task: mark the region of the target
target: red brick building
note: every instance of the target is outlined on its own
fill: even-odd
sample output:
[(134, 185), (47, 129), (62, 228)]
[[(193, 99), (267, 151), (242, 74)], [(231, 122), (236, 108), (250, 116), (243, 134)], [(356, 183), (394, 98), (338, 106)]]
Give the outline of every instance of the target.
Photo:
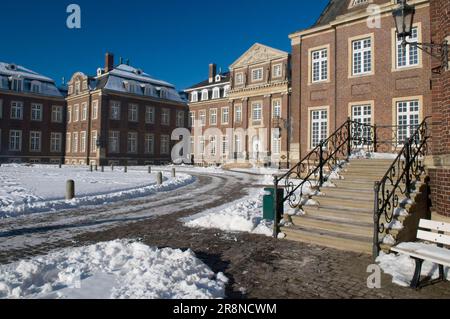
[(10, 162), (59, 163), (63, 161), (64, 153), (65, 118), (65, 101), (63, 93), (58, 89), (53, 80), (16, 64), (0, 62), (0, 162)]
[[(247, 163), (251, 162), (258, 165), (269, 164), (276, 164), (286, 166), (289, 161), (289, 139), (290, 129), (289, 125), (290, 103), (290, 54), (261, 44), (256, 43), (232, 64), (226, 73), (217, 73), (215, 64), (210, 65), (209, 78), (185, 91), (189, 96), (189, 103), (191, 118), (190, 124), (199, 123), (198, 133), (194, 130), (194, 140), (199, 147), (194, 154), (196, 163), (208, 164), (232, 162)], [(208, 135), (207, 130), (213, 132)]]
[[(431, 58), (416, 48), (404, 50), (397, 38), (392, 12), (398, 5), (396, 0), (331, 0), (315, 25), (308, 29), (296, 32), (290, 35), (292, 46), (292, 94), (291, 115), (293, 119), (293, 132), (291, 148), (291, 161), (296, 162), (311, 149), (331, 134), (350, 117), (355, 120), (380, 126), (413, 125), (420, 123), (426, 116), (432, 114), (430, 81), (431, 77)], [(416, 7), (415, 24), (411, 41), (430, 42), (430, 5), (428, 0), (410, 0)], [(387, 133), (394, 136), (401, 142), (408, 138), (411, 131), (398, 129), (398, 133), (392, 130)]]
[(88, 76), (80, 72), (74, 74), (68, 85), (67, 111), (66, 155), (65, 164), (136, 165), (171, 162), (171, 151), (172, 147), (171, 134), (175, 128), (184, 128), (187, 124), (187, 105), (170, 83), (152, 78), (141, 70), (122, 63), (115, 66), (113, 54), (107, 54), (105, 60), (105, 68), (98, 68), (96, 76)]
[[(440, 74), (433, 74), (432, 91), (432, 155), (430, 158), (428, 167), (431, 180), (433, 212), (450, 218), (450, 74), (449, 67)], [(430, 0), (431, 30), (431, 34), (433, 43), (440, 44), (446, 39), (450, 42), (450, 1), (446, 0)], [(439, 60), (433, 60), (433, 67), (439, 67)]]

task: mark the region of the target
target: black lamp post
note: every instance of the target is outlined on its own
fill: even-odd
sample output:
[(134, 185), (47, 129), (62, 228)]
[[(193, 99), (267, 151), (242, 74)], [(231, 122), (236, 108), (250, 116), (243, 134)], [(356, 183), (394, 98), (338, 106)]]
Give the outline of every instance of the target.
[(432, 70), (437, 73), (440, 73), (444, 70), (448, 69), (449, 57), (449, 48), (448, 41), (444, 40), (442, 44), (427, 43), (409, 42), (406, 38), (411, 36), (413, 27), (415, 11), (415, 7), (407, 4), (406, 0), (402, 0), (400, 5), (397, 9), (393, 11), (393, 15), (396, 27), (398, 39), (402, 40), (402, 44), (405, 48), (408, 45), (416, 47), (424, 52), (437, 59), (441, 62), (440, 66)]

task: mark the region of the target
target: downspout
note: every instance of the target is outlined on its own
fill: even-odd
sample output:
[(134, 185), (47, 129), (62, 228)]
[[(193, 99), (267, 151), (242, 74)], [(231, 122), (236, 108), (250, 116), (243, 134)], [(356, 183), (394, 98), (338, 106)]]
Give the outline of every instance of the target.
[(337, 43), (337, 33), (336, 26), (333, 26), (334, 34), (334, 67), (334, 113), (335, 125), (333, 131), (335, 131), (336, 130), (338, 126), (337, 121), (337, 104), (338, 100), (337, 95)]
[(92, 112), (91, 108), (92, 104), (92, 97), (91, 92), (89, 92), (89, 96), (87, 110), (88, 114), (87, 115), (88, 124), (87, 126), (86, 139), (85, 144), (86, 142), (87, 158), (87, 165), (90, 165), (90, 161), (91, 143), (91, 116)]

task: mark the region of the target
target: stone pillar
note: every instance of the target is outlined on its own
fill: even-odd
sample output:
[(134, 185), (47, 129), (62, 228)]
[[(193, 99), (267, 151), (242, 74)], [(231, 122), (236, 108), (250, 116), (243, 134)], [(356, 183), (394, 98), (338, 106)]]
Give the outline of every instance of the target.
[(66, 200), (73, 200), (71, 199), (75, 198), (75, 182), (72, 180), (68, 180), (66, 183)]
[[(449, 110), (450, 100), (450, 72), (448, 69), (439, 74), (433, 74), (432, 93), (432, 133), (432, 155), (427, 158), (427, 166), (431, 185), (433, 212), (446, 217), (450, 217), (450, 129), (449, 125), (450, 121), (450, 114)], [(432, 42), (440, 45), (446, 39), (450, 40), (450, 1), (446, 0), (430, 0), (430, 7)], [(433, 63), (432, 67), (438, 67), (440, 64), (438, 60), (432, 59)]]

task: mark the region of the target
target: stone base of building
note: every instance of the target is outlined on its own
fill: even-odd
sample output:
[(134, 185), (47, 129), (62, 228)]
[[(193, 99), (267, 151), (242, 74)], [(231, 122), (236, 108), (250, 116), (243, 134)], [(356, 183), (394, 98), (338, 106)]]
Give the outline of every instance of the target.
[(0, 163), (7, 163), (28, 164), (48, 164), (57, 165), (61, 163), (62, 165), (64, 162), (64, 158), (62, 157), (50, 157), (40, 156), (36, 155), (38, 156), (1, 156), (0, 159)]
[(171, 163), (171, 158), (139, 158), (135, 159), (129, 158), (104, 158), (100, 159), (96, 158), (92, 158), (86, 159), (88, 158), (70, 157), (66, 157), (64, 163), (67, 165), (76, 165), (80, 166), (87, 165), (95, 165), (112, 166), (110, 165), (119, 166), (133, 166), (156, 165), (167, 165)]

